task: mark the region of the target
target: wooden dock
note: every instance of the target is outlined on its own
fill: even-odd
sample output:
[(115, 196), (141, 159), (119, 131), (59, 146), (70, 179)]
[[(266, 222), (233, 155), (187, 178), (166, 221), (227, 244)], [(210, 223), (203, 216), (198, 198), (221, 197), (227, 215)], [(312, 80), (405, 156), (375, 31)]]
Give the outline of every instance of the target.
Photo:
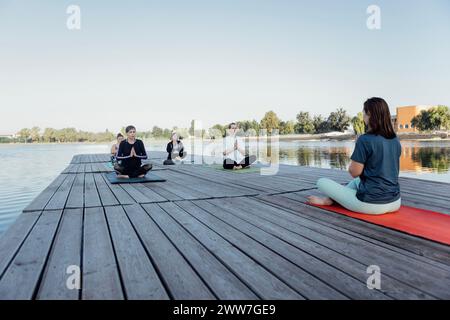
[[(166, 167), (162, 165), (164, 154), (153, 152), (154, 173), (168, 181), (155, 183), (111, 185), (104, 175), (110, 169), (107, 155), (80, 155), (73, 158), (72, 162), (24, 211), (0, 240), (0, 299), (450, 299), (450, 247), (306, 205), (306, 195), (317, 193), (315, 182), (320, 176), (332, 177), (343, 183), (351, 178), (345, 171), (282, 165), (275, 176), (263, 176), (255, 172), (241, 173), (225, 172), (200, 165), (186, 164)], [(401, 178), (402, 199), (404, 204), (450, 214), (450, 184)], [(381, 268), (381, 290), (369, 290), (366, 283), (369, 275), (366, 268), (375, 264)], [(68, 289), (68, 266), (79, 266), (81, 273), (81, 289)]]

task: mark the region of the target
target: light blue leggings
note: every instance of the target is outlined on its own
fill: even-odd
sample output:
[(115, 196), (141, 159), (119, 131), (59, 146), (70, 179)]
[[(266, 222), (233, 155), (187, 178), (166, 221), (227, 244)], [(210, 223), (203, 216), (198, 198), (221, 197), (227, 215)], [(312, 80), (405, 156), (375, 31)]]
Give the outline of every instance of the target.
[(341, 205), (348, 210), (360, 213), (377, 215), (397, 211), (401, 205), (401, 198), (393, 202), (384, 204), (373, 204), (360, 201), (356, 196), (357, 189), (360, 182), (359, 178), (352, 180), (348, 185), (344, 186), (328, 178), (320, 178), (317, 182), (318, 189), (330, 198)]

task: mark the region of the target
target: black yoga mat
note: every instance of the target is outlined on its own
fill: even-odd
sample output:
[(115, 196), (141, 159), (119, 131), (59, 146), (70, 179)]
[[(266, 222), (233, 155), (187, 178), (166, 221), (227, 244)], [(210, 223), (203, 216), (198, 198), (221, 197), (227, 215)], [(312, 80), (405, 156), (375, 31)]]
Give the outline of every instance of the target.
[(122, 178), (118, 178), (116, 173), (115, 172), (111, 172), (106, 174), (105, 175), (112, 185), (113, 184), (126, 184), (137, 183), (158, 182), (163, 182), (167, 180), (162, 178), (161, 178), (152, 173), (147, 173), (147, 175), (142, 178), (137, 178), (139, 177), (133, 178), (124, 179)]

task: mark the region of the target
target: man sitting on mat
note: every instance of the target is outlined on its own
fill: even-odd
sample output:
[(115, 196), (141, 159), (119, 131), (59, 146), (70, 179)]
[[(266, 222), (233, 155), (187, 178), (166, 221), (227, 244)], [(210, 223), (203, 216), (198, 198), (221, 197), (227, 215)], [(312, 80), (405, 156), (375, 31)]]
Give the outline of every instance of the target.
[(117, 160), (122, 161), (120, 165), (116, 163), (114, 167), (115, 172), (118, 174), (118, 178), (133, 178), (137, 177), (141, 178), (144, 177), (147, 172), (152, 169), (152, 164), (146, 164), (142, 166), (142, 160), (147, 158), (147, 156), (144, 144), (140, 139), (136, 139), (136, 127), (129, 125), (126, 129), (127, 138), (120, 143), (118, 151), (116, 157)]
[(171, 140), (170, 141), (167, 145), (166, 150), (168, 154), (167, 158), (164, 162), (165, 165), (172, 165), (176, 163), (172, 159), (178, 160), (183, 160), (186, 156), (186, 152), (184, 151), (184, 147), (176, 132), (173, 132), (171, 136)]
[(392, 125), (388, 104), (382, 98), (371, 98), (364, 103), (363, 114), (364, 121), (368, 129), (367, 133), (359, 137), (356, 143), (354, 151), (351, 157), (352, 161), (349, 168), (350, 173), (354, 179), (346, 187), (328, 178), (322, 178), (317, 181), (317, 188), (328, 197), (323, 198), (314, 196), (309, 196), (309, 203), (323, 205), (332, 205), (334, 200), (348, 210), (359, 213), (370, 214), (381, 214), (398, 211), (401, 205), (400, 189), (398, 180), (399, 172), (399, 160), (401, 153), (401, 145)]
[(250, 156), (246, 155), (245, 151), (245, 147), (244, 143), (242, 139), (236, 135), (239, 129), (236, 123), (229, 123), (228, 134), (225, 139), (225, 151), (222, 153), (225, 158), (223, 162), (223, 169), (237, 170), (249, 167), (252, 163), (256, 161), (256, 156), (252, 155)]

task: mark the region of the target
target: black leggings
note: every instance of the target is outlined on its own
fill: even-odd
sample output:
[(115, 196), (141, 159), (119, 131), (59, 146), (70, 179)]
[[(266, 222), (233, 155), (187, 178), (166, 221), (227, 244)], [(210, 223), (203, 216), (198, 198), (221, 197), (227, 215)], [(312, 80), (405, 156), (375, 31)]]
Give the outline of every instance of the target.
[(256, 161), (256, 156), (252, 155), (251, 156), (247, 156), (239, 163), (236, 162), (231, 159), (227, 158), (223, 161), (223, 168), (226, 169), (232, 169), (237, 166), (241, 165), (243, 169), (244, 168), (251, 165), (252, 163)]
[(116, 173), (124, 175), (128, 175), (130, 178), (134, 178), (145, 174), (152, 169), (152, 165), (151, 164), (147, 164), (143, 166), (138, 167), (126, 168), (117, 164), (114, 167)]

